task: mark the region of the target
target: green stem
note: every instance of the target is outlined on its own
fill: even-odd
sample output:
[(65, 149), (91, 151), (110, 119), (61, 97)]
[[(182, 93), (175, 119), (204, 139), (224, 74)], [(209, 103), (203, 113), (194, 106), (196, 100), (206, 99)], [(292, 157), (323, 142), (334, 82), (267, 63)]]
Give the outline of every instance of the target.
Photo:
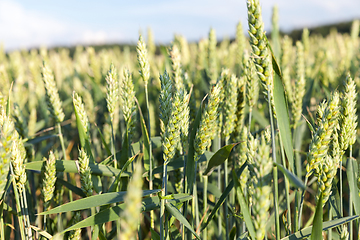
[[(290, 189), (289, 180), (286, 176), (284, 176), (285, 186), (285, 191), (287, 207), (287, 218), (288, 224), (287, 235), (289, 235), (291, 231), (291, 212), (290, 201), (291, 203), (289, 196), (290, 196), (289, 189)], [(286, 162), (284, 150), (282, 142), (281, 135), (279, 135), (280, 141), (281, 142), (280, 146), (282, 159), (282, 163), (285, 168), (286, 166)]]
[[(278, 240), (280, 239), (280, 222), (279, 215), (278, 196), (278, 175), (277, 168), (276, 164), (273, 168), (273, 173), (274, 193), (274, 198), (275, 218), (276, 238)], [(276, 163), (276, 149), (275, 140), (274, 123), (271, 106), (271, 94), (269, 90), (268, 93), (268, 101), (271, 129), (272, 149), (272, 157), (274, 162)], [(270, 86), (268, 86), (268, 89), (270, 89)]]
[(30, 239), (29, 235), (28, 230), (29, 227), (27, 222), (26, 219), (25, 209), (24, 204), (24, 200), (22, 196), (22, 192), (18, 195), (20, 198), (20, 203), (21, 211), (24, 223), (24, 227), (25, 235), (26, 239)]
[[(352, 194), (349, 194), (349, 216), (352, 216), (353, 214), (353, 201)], [(352, 221), (350, 222), (349, 223), (349, 239), (354, 239), (353, 236), (353, 225)], [(352, 160), (352, 145), (350, 145), (349, 147), (350, 151), (349, 154), (349, 158), (348, 162), (351, 158)]]
[[(299, 212), (298, 225), (298, 229), (297, 229), (298, 231), (301, 227), (301, 221), (302, 213), (303, 203), (305, 195), (305, 193), (306, 189), (304, 189), (302, 193), (302, 194), (299, 207)], [(308, 179), (308, 177), (305, 177), (305, 184), (304, 182), (305, 187), (307, 187)]]
[(28, 233), (29, 239), (32, 239), (32, 231), (30, 227), (30, 222), (28, 208), (26, 193), (25, 186), (24, 187), (24, 188), (22, 192), (23, 196), (23, 203), (25, 216), (26, 226), (27, 224), (27, 229), (26, 229)]
[(62, 132), (61, 127), (61, 123), (57, 123), (58, 133), (61, 146), (63, 154), (63, 159), (66, 160), (66, 150), (65, 146)]
[(197, 185), (195, 182), (194, 187), (194, 191), (193, 196), (194, 202), (193, 200), (194, 204), (194, 209), (193, 213), (195, 213), (195, 230), (199, 225), (200, 221), (199, 216), (199, 211), (198, 198), (197, 189)]
[[(223, 212), (222, 208), (219, 208), (218, 214), (218, 239), (223, 239), (222, 236), (222, 220), (221, 216)], [(218, 133), (214, 140), (213, 149), (214, 152), (217, 152), (221, 147), (221, 137), (220, 133)], [(222, 191), (221, 183), (223, 182), (221, 178), (221, 166), (220, 164), (217, 168), (217, 181), (219, 190)]]
[[(332, 219), (332, 214), (330, 201), (328, 201), (328, 221), (331, 221)], [(332, 240), (332, 231), (331, 227), (328, 231), (328, 238), (326, 239)]]
[[(160, 239), (163, 240), (164, 240), (166, 235), (167, 235), (163, 226), (167, 224), (165, 216), (165, 199), (163, 198), (161, 198), (160, 213)], [(163, 172), (162, 191), (162, 197), (164, 197), (167, 193), (167, 165), (166, 160), (164, 161)]]
[[(114, 132), (113, 123), (112, 120), (110, 126), (111, 124), (111, 152), (113, 156), (114, 164), (114, 168), (116, 168), (117, 170), (118, 166), (116, 157), (115, 146), (115, 141)], [(127, 134), (126, 132), (125, 134)]]
[(343, 166), (342, 161), (343, 163), (342, 159), (342, 155), (341, 153), (340, 160), (340, 164), (339, 168), (340, 166), (339, 177), (339, 183), (340, 187), (339, 185), (340, 202), (340, 214), (342, 218), (343, 216), (343, 197), (342, 195), (343, 189), (342, 178), (343, 180), (342, 174), (343, 176), (342, 171), (342, 164)]
[[(151, 135), (150, 122), (149, 103), (148, 92), (147, 83), (145, 86), (145, 96), (147, 111), (147, 115), (148, 121), (147, 126), (149, 138), (149, 150), (148, 148), (149, 156), (149, 190), (152, 190), (153, 188), (153, 177), (152, 170), (153, 172), (152, 159), (152, 146)], [(155, 225), (154, 224), (154, 211), (150, 211), (151, 227), (152, 228), (154, 229)]]
[[(207, 219), (207, 199), (208, 195), (207, 197), (208, 183), (208, 176), (203, 176), (204, 181), (202, 182), (204, 182), (203, 199), (203, 216), (204, 214), (203, 218), (206, 219)], [(207, 229), (204, 229), (203, 232), (203, 239), (207, 239)]]
[[(226, 240), (229, 240), (229, 227), (228, 210), (228, 197), (226, 197), (224, 205), (224, 209), (225, 215), (224, 213), (225, 224), (226, 236)], [(224, 188), (226, 188), (228, 184), (228, 160), (225, 160), (224, 163)], [(225, 140), (225, 145), (227, 145), (229, 140), (228, 137)]]
[[(18, 216), (19, 230), (21, 235), (21, 239), (23, 240), (26, 239), (25, 235), (24, 220), (22, 210), (20, 203), (18, 191), (16, 184), (15, 178), (13, 176), (12, 181), (12, 183), (15, 197), (16, 207)], [(14, 176), (12, 164), (10, 164), (11, 175)]]
[(1, 240), (5, 240), (4, 236), (5, 234), (4, 227), (4, 223), (2, 214), (0, 214), (0, 238)]

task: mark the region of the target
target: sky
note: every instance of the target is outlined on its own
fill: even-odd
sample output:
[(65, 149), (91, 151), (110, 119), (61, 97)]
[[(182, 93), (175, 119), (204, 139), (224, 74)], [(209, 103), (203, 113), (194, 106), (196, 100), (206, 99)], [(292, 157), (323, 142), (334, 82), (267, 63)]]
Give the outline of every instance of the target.
[[(142, 0), (129, 1), (111, 0), (98, 1), (92, 0), (65, 0), (59, 1), (37, 0), (0, 0), (0, 40), (6, 51), (43, 46), (47, 47), (115, 43), (136, 43), (140, 31), (145, 35), (148, 27), (152, 28), (156, 42), (164, 44), (170, 43), (176, 33), (184, 36), (190, 41), (196, 41), (207, 36), (210, 28), (215, 28), (218, 39), (225, 37), (234, 37), (237, 23), (242, 22), (245, 32), (247, 28), (246, 0)], [(262, 8), (262, 14), (265, 26), (265, 30), (269, 31), (271, 26), (271, 17), (272, 7), (276, 4), (279, 9), (279, 24), (282, 31), (289, 31), (296, 29), (343, 21), (348, 21), (356, 18), (360, 20), (360, 0), (260, 0)]]

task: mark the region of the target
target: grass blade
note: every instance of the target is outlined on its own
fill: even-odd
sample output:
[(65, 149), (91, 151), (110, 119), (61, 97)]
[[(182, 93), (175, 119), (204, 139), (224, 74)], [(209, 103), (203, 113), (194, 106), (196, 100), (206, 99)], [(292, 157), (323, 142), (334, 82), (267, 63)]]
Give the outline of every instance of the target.
[(233, 147), (237, 145), (239, 143), (234, 143), (225, 146), (218, 150), (211, 158), (205, 171), (203, 175), (205, 175), (209, 176), (216, 167), (224, 163), (228, 158)]
[(190, 134), (189, 143), (188, 156), (186, 161), (185, 174), (185, 189), (186, 193), (192, 194), (193, 189), (193, 185), (195, 177), (195, 171), (194, 150), (194, 141), (196, 134), (198, 128), (200, 123), (204, 101), (204, 99), (201, 104), (196, 117), (192, 125), (192, 129)]
[[(106, 193), (92, 196), (78, 200), (67, 203), (55, 208), (45, 212), (39, 213), (39, 215), (55, 214), (58, 213), (76, 211), (86, 209), (93, 207), (101, 206), (109, 204), (116, 203), (124, 201), (124, 198), (127, 192), (123, 191), (124, 192)], [(154, 190), (144, 190), (142, 196), (146, 196), (161, 191), (161, 189), (158, 189)]]
[[(101, 164), (89, 164), (89, 166), (93, 175), (115, 177), (119, 174), (120, 170), (110, 166), (106, 166)], [(78, 173), (78, 169), (75, 161), (73, 160), (57, 160), (56, 163), (56, 170), (57, 172), (61, 172)], [(32, 162), (26, 163), (25, 168), (28, 170), (33, 170), (38, 171), (40, 172), (44, 161), (35, 161), (37, 162)], [(128, 172), (124, 172), (123, 171), (122, 176), (129, 176), (132, 175)]]
[(150, 153), (149, 155), (150, 144), (148, 132), (145, 121), (141, 112), (141, 110), (139, 107), (140, 117), (140, 121), (142, 134), (143, 140), (143, 145), (144, 161), (144, 169), (147, 171), (149, 171), (150, 165)]
[(311, 240), (317, 240), (322, 239), (322, 237), (323, 213), (322, 202), (323, 196), (321, 193), (320, 196), (318, 200), (317, 199), (317, 204), (315, 214), (312, 231), (311, 232)]
[(108, 192), (115, 192), (119, 183), (121, 179), (122, 174), (134, 160), (139, 154), (139, 153), (135, 155), (128, 160), (122, 168), (118, 175), (117, 175)]
[(306, 187), (302, 180), (300, 179), (295, 175), (285, 168), (284, 167), (284, 166), (278, 163), (274, 163), (284, 175), (285, 176), (289, 179), (290, 183), (295, 187), (300, 188), (303, 190), (307, 189), (306, 188)]
[[(350, 216), (334, 220), (325, 222), (322, 225), (322, 230), (325, 231), (332, 228), (345, 224), (354, 220), (358, 219), (360, 216), (356, 215), (352, 216)], [(303, 229), (292, 234), (281, 239), (282, 240), (298, 240), (303, 239), (310, 236), (312, 231), (313, 226), (311, 226)], [(318, 238), (321, 239), (322, 239), (322, 237)]]
[(290, 122), (288, 113), (288, 109), (287, 105), (285, 101), (285, 94), (283, 84), (280, 75), (275, 74), (274, 79), (274, 101), (276, 112), (278, 126), (280, 131), (281, 139), (280, 144), (283, 144), (285, 151), (287, 157), (290, 164), (290, 168), (294, 168), (294, 156), (293, 152), (292, 139), (290, 127)]
[(200, 239), (200, 238), (196, 233), (187, 220), (181, 213), (174, 205), (170, 203), (166, 203), (165, 206), (166, 210), (171, 214), (181, 223), (192, 232), (194, 236), (198, 239)]
[[(104, 223), (117, 220), (119, 219), (121, 211), (124, 209), (125, 205), (124, 203), (118, 205), (108, 209), (106, 209), (81, 221), (74, 225), (64, 230), (63, 233), (69, 231), (79, 228), (82, 228)], [(141, 212), (145, 212), (153, 210), (160, 208), (160, 201), (158, 196), (146, 198), (142, 200), (142, 205)], [(168, 203), (178, 203), (187, 201), (193, 198), (191, 195), (185, 194), (175, 194), (174, 199), (168, 200)]]
[[(210, 222), (214, 217), (216, 213), (224, 202), (230, 192), (234, 186), (234, 180), (230, 181), (228, 185), (224, 191), (220, 198), (215, 205), (212, 211), (204, 224), (201, 231), (205, 229)], [(238, 171), (237, 169), (236, 176), (239, 178), (241, 174), (247, 165), (247, 163), (244, 163)]]
[(235, 171), (233, 171), (233, 180), (234, 180), (237, 197), (240, 205), (241, 211), (243, 215), (246, 226), (252, 238), (255, 238), (256, 236), (254, 227), (249, 210), (249, 206), (246, 201), (242, 191), (240, 185), (238, 178), (235, 173)]
[(360, 198), (358, 193), (357, 180), (356, 174), (358, 173), (357, 164), (356, 160), (352, 158), (348, 158), (347, 164), (347, 168), (346, 173), (347, 171), (348, 182), (350, 190), (351, 197), (353, 202), (356, 214), (360, 215)]

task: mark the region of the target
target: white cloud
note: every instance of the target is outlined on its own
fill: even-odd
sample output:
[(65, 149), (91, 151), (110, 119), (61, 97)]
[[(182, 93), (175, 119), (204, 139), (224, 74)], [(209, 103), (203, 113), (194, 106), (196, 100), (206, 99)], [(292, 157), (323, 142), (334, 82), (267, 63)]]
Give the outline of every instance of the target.
[(61, 19), (57, 19), (46, 13), (26, 9), (20, 4), (13, 1), (4, 0), (0, 2), (0, 42), (3, 42), (6, 50), (36, 47), (43, 45), (48, 46), (82, 44), (101, 44), (110, 41), (115, 41), (121, 39), (121, 34), (117, 33), (108, 33), (104, 31), (95, 30), (90, 27), (75, 23), (70, 23)]
[(50, 44), (53, 39), (60, 36), (66, 32), (66, 25), (48, 16), (39, 14), (31, 11), (27, 11), (19, 3), (8, 1), (0, 1), (0, 35), (7, 49), (11, 48), (26, 47), (37, 45), (41, 42), (43, 44)]

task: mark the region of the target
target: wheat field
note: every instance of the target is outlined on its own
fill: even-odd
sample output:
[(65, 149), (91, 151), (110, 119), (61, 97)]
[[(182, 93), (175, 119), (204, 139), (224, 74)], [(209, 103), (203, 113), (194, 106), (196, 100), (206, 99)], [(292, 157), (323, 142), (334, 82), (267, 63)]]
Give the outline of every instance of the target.
[(279, 33), (278, 9), (274, 6), (270, 36), (265, 35), (259, 0), (247, 0), (248, 22), (234, 26), (235, 39), (218, 42), (215, 29), (210, 29), (208, 38), (192, 43), (180, 35), (176, 35), (170, 46), (155, 46), (152, 30), (148, 28), (147, 39), (140, 35), (136, 47), (114, 47), (97, 50), (92, 47), (77, 46), (74, 54), (64, 48), (49, 50), (44, 48), (27, 51), (0, 52), (0, 239), (161, 239), (283, 239), (360, 239), (360, 155), (358, 139), (357, 90), (360, 85), (360, 24), (358, 20), (353, 21), (351, 34), (340, 34), (334, 28), (327, 37), (312, 34), (304, 28), (301, 40), (293, 40), (288, 36)]

